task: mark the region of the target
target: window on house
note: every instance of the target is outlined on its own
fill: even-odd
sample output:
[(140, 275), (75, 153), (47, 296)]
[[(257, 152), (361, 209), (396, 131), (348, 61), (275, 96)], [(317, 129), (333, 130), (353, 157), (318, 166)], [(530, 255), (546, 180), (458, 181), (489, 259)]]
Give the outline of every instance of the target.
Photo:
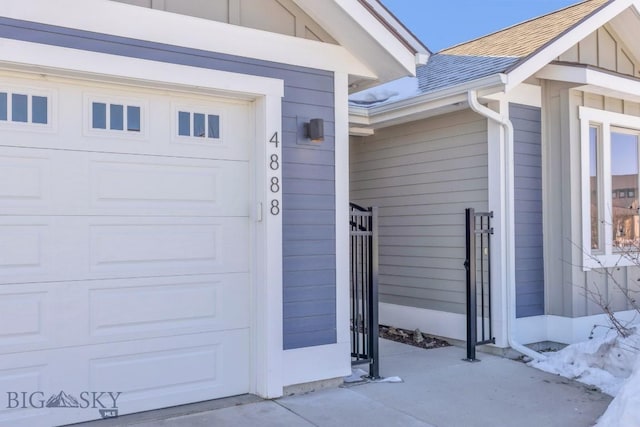
[(178, 111), (177, 122), (178, 136), (209, 139), (220, 139), (220, 116), (216, 114), (208, 114), (200, 112)]
[(141, 107), (115, 103), (91, 102), (91, 125), (92, 129), (101, 130), (105, 130), (121, 132), (141, 132)]
[[(598, 165), (599, 159), (598, 153), (599, 151), (599, 128), (595, 126), (590, 126), (589, 131), (589, 168), (590, 172), (589, 176), (590, 196), (591, 238), (591, 249), (600, 249), (600, 230), (599, 195)], [(613, 195), (614, 199), (616, 195), (614, 191)]]
[(589, 247), (591, 251), (585, 251), (585, 268), (612, 265), (621, 263), (620, 253), (629, 250), (637, 250), (640, 246), (640, 222), (638, 193), (637, 189), (640, 183), (640, 117), (635, 117), (582, 107), (580, 111), (583, 160), (583, 220), (584, 226), (583, 248)]
[(638, 181), (638, 131), (615, 128), (612, 128), (610, 135), (611, 167), (611, 184), (614, 191), (618, 189), (618, 198), (615, 202), (611, 201), (613, 234), (613, 248), (622, 248), (636, 246), (640, 243), (640, 233), (638, 219), (638, 201), (628, 196), (629, 192), (628, 188), (636, 186)]
[(0, 93), (0, 121), (10, 122), (17, 124), (48, 124), (49, 120), (48, 108), (49, 98), (46, 96), (37, 96), (22, 92), (13, 93), (4, 91)]

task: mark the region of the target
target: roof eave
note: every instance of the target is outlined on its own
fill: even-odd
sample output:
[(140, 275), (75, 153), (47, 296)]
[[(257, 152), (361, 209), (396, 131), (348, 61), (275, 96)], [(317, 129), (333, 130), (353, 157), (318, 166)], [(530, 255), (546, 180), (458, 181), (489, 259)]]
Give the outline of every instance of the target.
[(377, 84), (383, 83), (407, 76), (415, 76), (417, 63), (425, 58), (430, 53), (415, 40), (407, 40), (397, 23), (389, 22), (371, 7), (371, 0), (338, 0), (318, 2), (317, 0), (293, 0), (301, 8), (329, 33), (336, 41), (354, 55), (369, 69), (373, 71), (377, 78), (372, 80), (369, 76), (359, 76), (351, 73), (350, 83), (358, 86), (358, 90)]
[(448, 112), (467, 108), (467, 94), (469, 90), (475, 90), (482, 97), (497, 93), (504, 92), (507, 82), (507, 76), (503, 73), (497, 73), (489, 76), (402, 100), (369, 108), (350, 106), (349, 110), (350, 116), (350, 124), (355, 128), (377, 129), (430, 117)]

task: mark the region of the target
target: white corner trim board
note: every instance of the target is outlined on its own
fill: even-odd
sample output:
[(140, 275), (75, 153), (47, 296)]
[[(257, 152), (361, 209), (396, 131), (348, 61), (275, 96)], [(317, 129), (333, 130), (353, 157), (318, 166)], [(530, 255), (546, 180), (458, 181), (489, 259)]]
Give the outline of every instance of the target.
[[(548, 341), (566, 344), (571, 344), (587, 340), (592, 334), (595, 338), (603, 335), (610, 329), (605, 326), (596, 326), (598, 325), (608, 325), (607, 315), (603, 314), (573, 318), (551, 315), (534, 316), (517, 319), (518, 340), (527, 344)], [(616, 315), (622, 322), (631, 322), (638, 315), (634, 309), (629, 311), (617, 312)]]
[[(22, 2), (11, 2), (3, 4), (2, 15), (10, 18), (131, 38), (251, 58), (332, 71), (342, 71), (367, 78), (376, 78), (375, 74), (345, 48), (341, 46), (223, 23), (194, 17), (134, 6), (114, 1), (40, 0), (30, 0)], [(175, 31), (166, 31), (169, 27)]]
[(283, 360), (283, 386), (288, 386), (308, 383), (316, 381), (348, 376), (351, 375), (350, 342), (345, 342), (341, 343), (288, 350), (284, 351)]
[(334, 73), (335, 100), (335, 181), (336, 247), (336, 313), (337, 343), (350, 343), (349, 318), (349, 284), (350, 258), (349, 254), (350, 248), (349, 225), (349, 134), (348, 111), (348, 75), (344, 73)]

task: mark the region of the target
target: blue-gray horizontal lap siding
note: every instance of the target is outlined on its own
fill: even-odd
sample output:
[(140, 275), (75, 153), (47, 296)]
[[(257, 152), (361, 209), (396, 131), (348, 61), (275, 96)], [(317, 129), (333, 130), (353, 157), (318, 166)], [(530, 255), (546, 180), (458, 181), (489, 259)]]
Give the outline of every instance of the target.
[[(284, 97), (282, 102), (283, 224), (283, 316), (284, 348), (289, 349), (336, 343), (335, 209), (334, 112), (334, 80), (331, 72), (145, 41), (0, 17), (0, 37), (122, 56), (279, 79), (284, 80)], [(297, 145), (296, 116), (325, 119), (325, 141), (318, 145)]]
[(544, 271), (543, 248), (542, 207), (541, 109), (540, 108), (516, 104), (510, 104), (509, 114), (514, 127), (515, 195), (515, 260), (516, 296), (516, 316), (520, 318), (544, 314)]

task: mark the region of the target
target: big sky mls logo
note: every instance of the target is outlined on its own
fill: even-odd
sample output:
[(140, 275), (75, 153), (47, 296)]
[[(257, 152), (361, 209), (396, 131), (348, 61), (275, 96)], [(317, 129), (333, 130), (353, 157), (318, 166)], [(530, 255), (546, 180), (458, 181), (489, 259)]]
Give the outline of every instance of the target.
[(122, 392), (95, 392), (83, 391), (76, 397), (61, 390), (58, 394), (53, 394), (45, 401), (45, 394), (39, 391), (33, 392), (7, 392), (7, 409), (20, 409), (33, 408), (37, 409), (48, 408), (66, 408), (89, 409), (97, 409), (102, 418), (110, 418), (118, 416), (118, 410), (117, 401)]

